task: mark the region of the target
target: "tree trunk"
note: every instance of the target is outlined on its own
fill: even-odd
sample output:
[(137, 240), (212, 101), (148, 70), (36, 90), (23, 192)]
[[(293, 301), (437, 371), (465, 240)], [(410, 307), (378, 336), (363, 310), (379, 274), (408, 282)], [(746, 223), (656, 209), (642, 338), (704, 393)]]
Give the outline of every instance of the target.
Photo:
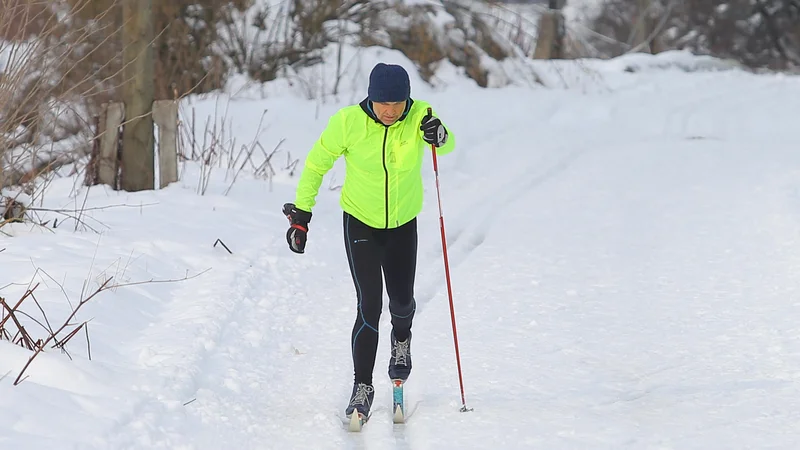
[(648, 39), (654, 30), (654, 22), (651, 18), (648, 10), (650, 6), (650, 0), (637, 0), (637, 9), (638, 19), (634, 25), (634, 35), (632, 45), (634, 47), (640, 46), (643, 52), (654, 53), (651, 44)]
[(5, 183), (4, 168), (3, 158), (4, 154), (4, 149), (1, 145), (3, 145), (0, 143), (0, 190), (4, 188)]
[(539, 27), (536, 45), (534, 52), (534, 59), (559, 59), (563, 58), (564, 20), (561, 10), (551, 10), (541, 14), (539, 21)]
[(126, 191), (153, 190), (155, 181), (154, 142), (154, 128), (152, 114), (152, 108), (154, 97), (154, 54), (153, 47), (154, 31), (152, 11), (152, 0), (128, 0), (123, 3), (124, 26), (123, 31), (123, 62), (125, 66), (124, 75), (123, 97), (126, 121), (123, 130), (122, 165), (121, 176), (121, 188)]

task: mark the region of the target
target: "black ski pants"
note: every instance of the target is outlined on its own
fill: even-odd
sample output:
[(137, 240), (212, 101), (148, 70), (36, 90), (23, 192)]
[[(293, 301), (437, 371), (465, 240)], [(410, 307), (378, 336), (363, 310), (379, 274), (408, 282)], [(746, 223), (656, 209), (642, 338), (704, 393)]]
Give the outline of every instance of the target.
[(378, 335), (379, 321), (382, 310), (383, 286), (384, 280), (389, 300), (389, 309), (391, 316), (392, 330), (397, 339), (404, 340), (409, 337), (416, 306), (414, 296), (414, 287), (417, 252), (417, 219), (393, 229), (376, 229), (368, 226), (345, 211), (343, 220), (345, 247), (357, 297), (357, 312), (351, 338), (355, 382), (371, 384), (378, 345)]

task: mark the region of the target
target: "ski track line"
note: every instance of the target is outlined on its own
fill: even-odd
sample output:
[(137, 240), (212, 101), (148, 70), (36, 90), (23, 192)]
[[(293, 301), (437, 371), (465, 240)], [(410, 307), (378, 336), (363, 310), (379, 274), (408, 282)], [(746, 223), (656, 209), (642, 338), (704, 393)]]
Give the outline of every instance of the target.
[[(240, 286), (239, 294), (243, 300), (239, 308), (230, 318), (230, 325), (222, 335), (214, 353), (205, 358), (210, 362), (197, 379), (196, 394), (198, 400), (187, 408), (193, 430), (202, 427), (208, 436), (193, 436), (192, 441), (209, 448), (228, 446), (236, 448), (256, 448), (266, 442), (277, 448), (297, 448), (306, 444), (309, 436), (316, 434), (330, 436), (333, 448), (357, 444), (367, 438), (373, 446), (391, 439), (382, 425), (388, 421), (389, 407), (376, 404), (369, 438), (351, 435), (341, 422), (344, 401), (350, 390), (329, 370), (344, 360), (349, 368), (349, 350), (325, 335), (327, 330), (333, 337), (342, 337), (342, 330), (320, 328), (334, 316), (350, 325), (352, 313), (349, 304), (329, 312), (328, 300), (342, 298), (337, 289), (322, 294), (324, 287), (301, 275), (312, 269), (323, 280), (327, 279), (325, 269), (327, 262), (318, 263), (313, 259), (289, 255), (283, 258), (259, 261), (254, 269), (262, 276), (248, 278), (249, 284)], [(174, 432), (175, 438), (164, 441), (170, 447), (187, 441), (188, 426), (182, 442)], [(335, 409), (337, 418), (333, 420), (325, 413)], [(349, 281), (341, 288), (348, 292), (351, 288)], [(411, 448), (400, 441), (398, 448)]]
[(244, 301), (240, 286), (250, 285), (252, 279), (262, 274), (253, 268), (253, 261), (260, 257), (261, 249), (255, 249), (244, 254), (234, 266), (223, 266), (216, 274), (179, 289), (173, 293), (173, 299), (160, 315), (158, 322), (152, 325), (130, 349), (139, 353), (138, 361), (141, 366), (142, 385), (131, 387), (135, 391), (141, 392), (141, 398), (129, 413), (121, 417), (116, 428), (108, 431), (102, 444), (118, 448), (188, 448), (183, 443), (187, 440), (174, 430), (176, 421), (185, 417), (184, 404), (191, 401), (197, 386), (197, 379), (204, 371), (206, 362), (231, 323), (231, 317)]
[[(537, 175), (531, 175), (530, 171), (524, 170), (519, 174), (512, 178), (510, 182), (496, 186), (492, 189), (479, 200), (470, 205), (468, 209), (457, 214), (456, 223), (461, 224), (468, 224), (457, 228), (447, 238), (449, 264), (451, 271), (460, 265), (477, 249), (483, 244), (497, 216), (495, 212), (498, 205), (507, 205), (521, 192), (527, 192), (541, 185), (551, 179), (567, 171), (573, 162), (589, 150), (574, 150), (551, 165)], [(417, 311), (421, 312), (427, 303), (433, 300), (438, 294), (442, 284), (437, 272), (437, 280), (422, 280), (422, 288), (417, 303)], [(430, 267), (434, 264), (443, 264), (443, 253), (440, 247), (436, 252), (429, 252), (424, 259), (423, 267)], [(445, 227), (447, 232), (447, 221), (445, 217)]]
[[(686, 100), (681, 103), (675, 103), (665, 111), (663, 130), (663, 134), (672, 137), (681, 134), (686, 138), (726, 139), (722, 136), (704, 135), (695, 131), (691, 133), (687, 132), (693, 124), (697, 128), (694, 118), (699, 116), (702, 120), (708, 118), (709, 105), (714, 105), (712, 109), (721, 110), (735, 110), (748, 107), (750, 96), (731, 96), (724, 83), (720, 84), (718, 80), (712, 78), (702, 82), (705, 94), (701, 97)], [(767, 96), (777, 95), (772, 84), (753, 86), (761, 93), (765, 106)], [(729, 121), (729, 117), (719, 119)], [(720, 128), (715, 131), (718, 133), (724, 128)], [(782, 93), (778, 91), (779, 98)]]
[[(662, 133), (667, 136), (676, 137), (680, 134), (685, 138), (697, 137), (696, 133), (690, 134), (687, 131), (690, 127), (692, 120), (698, 113), (698, 107), (711, 103), (719, 103), (720, 100), (728, 100), (729, 92), (712, 92), (701, 98), (694, 99), (688, 102), (676, 105), (671, 107), (666, 114), (663, 120), (664, 124), (662, 128)], [(742, 101), (734, 102), (734, 106), (743, 103)], [(710, 137), (715, 138), (714, 136), (699, 136), (702, 137)]]
[[(448, 214), (445, 206), (444, 211), (449, 263), (451, 270), (455, 268), (475, 250), (483, 244), (492, 224), (492, 220), (495, 216), (493, 205), (500, 204), (508, 204), (515, 196), (517, 189), (530, 189), (546, 181), (566, 169), (572, 159), (579, 156), (571, 153), (557, 162), (539, 176), (529, 176), (532, 172), (528, 166), (511, 177), (511, 181), (494, 185), (476, 202), (471, 203), (467, 209), (456, 213), (455, 224), (474, 224), (448, 227)], [(466, 163), (473, 160), (469, 155), (471, 150), (478, 152), (483, 151), (485, 146), (492, 146), (494, 136), (485, 136), (470, 140), (470, 147), (454, 152), (455, 160), (452, 169), (467, 176), (467, 185), (471, 186), (473, 178)], [(417, 283), (423, 287), (417, 290), (417, 312), (421, 313), (427, 303), (431, 301), (444, 287), (444, 282), (436, 271), (436, 278), (426, 281), (422, 276)], [(443, 271), (443, 253), (440, 243), (437, 248), (422, 255), (418, 267), (428, 267), (441, 266)], [(563, 109), (563, 105), (555, 99), (548, 99), (539, 116), (543, 120), (555, 116)], [(499, 134), (504, 134), (519, 127), (518, 122), (502, 125)], [(461, 235), (468, 235), (467, 243), (461, 244)], [(508, 170), (507, 166), (490, 165), (500, 170)], [(477, 214), (480, 219), (476, 225), (473, 219), (476, 215), (476, 211), (482, 211)], [(501, 177), (493, 177), (489, 180), (504, 179)], [(462, 186), (455, 185), (456, 192)]]
[[(208, 364), (196, 381), (195, 392), (199, 400), (190, 407), (189, 415), (209, 430), (214, 439), (230, 438), (221, 444), (250, 447), (252, 440), (269, 439), (274, 427), (274, 417), (291, 420), (287, 415), (292, 412), (291, 405), (275, 406), (276, 397), (287, 390), (297, 389), (291, 360), (302, 355), (304, 351), (292, 342), (293, 329), (307, 320), (300, 314), (306, 303), (292, 298), (293, 292), (302, 292), (301, 279), (291, 281), (295, 268), (312, 262), (306, 258), (261, 258), (251, 270), (259, 276), (249, 276), (246, 283), (238, 284), (237, 294), (241, 300), (240, 308), (230, 318), (229, 326), (220, 338), (216, 352), (207, 356)], [(197, 442), (207, 443), (209, 447), (215, 447), (212, 443), (196, 437)], [(225, 428), (224, 433), (214, 433), (215, 426)], [(279, 259), (283, 278), (274, 265)], [(313, 417), (315, 413), (309, 412), (307, 417)], [(236, 436), (229, 436), (232, 429)]]
[[(354, 436), (346, 430), (339, 419), (332, 419), (328, 413), (341, 414), (350, 389), (339, 382), (339, 361), (349, 361), (349, 350), (330, 338), (342, 335), (342, 330), (311, 329), (343, 316), (350, 327), (352, 314), (350, 302), (331, 307), (329, 301), (349, 296), (352, 286), (349, 278), (332, 289), (328, 280), (330, 261), (294, 255), (261, 257), (277, 250), (271, 247), (250, 252), (250, 257), (206, 283), (217, 287), (194, 300), (179, 300), (164, 314), (158, 328), (172, 335), (182, 309), (224, 297), (230, 299), (220, 307), (202, 314), (204, 327), (190, 331), (195, 338), (168, 350), (175, 354), (185, 353), (187, 357), (163, 359), (157, 363), (164, 368), (156, 370), (157, 380), (146, 388), (147, 395), (118, 427), (110, 440), (115, 448), (160, 448), (179, 449), (228, 448), (257, 448), (265, 442), (278, 447), (296, 448), (314, 435), (331, 436), (334, 448), (348, 447), (361, 448), (362, 439), (368, 439), (370, 444), (396, 448), (411, 448), (404, 440), (414, 438), (406, 431), (400, 440), (390, 434), (389, 407), (376, 405), (374, 422), (365, 432), (369, 437)], [(199, 295), (196, 288), (176, 293), (177, 299), (190, 299)], [(142, 339), (146, 342), (157, 341), (159, 330)], [(309, 283), (309, 270), (322, 282)], [(319, 229), (320, 236), (329, 230)]]

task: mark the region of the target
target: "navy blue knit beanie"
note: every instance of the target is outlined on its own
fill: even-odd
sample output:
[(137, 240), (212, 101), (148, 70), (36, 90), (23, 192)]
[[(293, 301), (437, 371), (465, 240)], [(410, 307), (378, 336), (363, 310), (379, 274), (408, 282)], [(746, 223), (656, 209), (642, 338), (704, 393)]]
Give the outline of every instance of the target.
[(368, 93), (369, 100), (373, 102), (400, 102), (410, 98), (410, 82), (408, 74), (402, 66), (382, 63), (378, 63), (373, 69), (370, 75)]

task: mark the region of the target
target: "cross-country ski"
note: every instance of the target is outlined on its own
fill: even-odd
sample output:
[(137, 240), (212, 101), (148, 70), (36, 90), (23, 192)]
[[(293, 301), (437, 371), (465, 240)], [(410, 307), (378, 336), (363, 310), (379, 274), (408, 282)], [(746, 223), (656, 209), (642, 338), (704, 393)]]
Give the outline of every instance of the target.
[(362, 428), (367, 422), (369, 419), (369, 417), (357, 411), (350, 414), (348, 425), (349, 427), (349, 431), (354, 432), (360, 432)]

